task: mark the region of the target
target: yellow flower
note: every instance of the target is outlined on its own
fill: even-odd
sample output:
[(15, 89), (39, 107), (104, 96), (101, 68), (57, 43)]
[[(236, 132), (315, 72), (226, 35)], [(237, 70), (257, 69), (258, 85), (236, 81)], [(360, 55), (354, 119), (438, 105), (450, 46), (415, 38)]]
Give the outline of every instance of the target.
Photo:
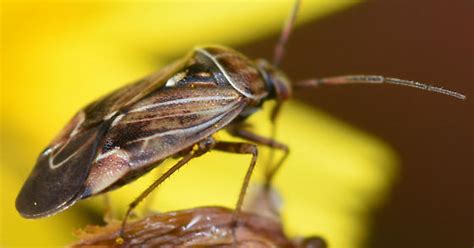
[[(14, 208), (15, 197), (42, 149), (78, 109), (101, 95), (158, 69), (173, 59), (184, 54), (195, 45), (213, 43), (233, 46), (277, 33), (293, 2), (255, 1), (196, 1), (116, 2), (106, 1), (40, 2), (1, 2), (1, 132), (0, 185), (1, 201), (0, 246), (57, 246), (71, 242), (73, 230), (91, 222), (90, 215), (100, 216), (102, 210), (99, 198), (83, 201), (63, 213), (45, 219), (33, 220), (22, 219)], [(356, 247), (367, 236), (367, 211), (377, 206), (388, 187), (394, 174), (394, 155), (381, 142), (318, 111), (291, 101), (284, 109), (278, 124), (278, 139), (290, 145), (292, 153), (276, 180), (276, 186), (281, 192), (284, 204), (283, 215), (287, 231), (293, 235), (319, 234), (326, 238), (333, 247)], [(169, 180), (158, 191), (150, 207), (154, 210), (163, 211), (207, 205), (222, 205), (232, 207), (235, 203), (243, 176), (249, 162), (250, 157), (213, 152), (192, 162)], [(307, 1), (302, 6), (298, 22), (305, 22), (353, 5), (354, 1)], [(157, 175), (153, 172), (144, 178), (113, 193), (113, 206), (122, 211)], [(261, 112), (250, 120), (262, 134), (268, 135), (268, 112)], [(221, 139), (229, 138), (224, 134), (218, 134)], [(260, 162), (266, 162), (264, 153)]]

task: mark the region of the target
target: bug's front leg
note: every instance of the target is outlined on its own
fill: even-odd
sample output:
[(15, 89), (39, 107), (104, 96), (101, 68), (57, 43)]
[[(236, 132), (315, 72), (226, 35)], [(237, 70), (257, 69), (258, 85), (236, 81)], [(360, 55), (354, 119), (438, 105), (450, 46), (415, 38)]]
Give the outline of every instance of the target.
[(125, 228), (127, 220), (132, 210), (155, 189), (169, 177), (178, 170), (194, 158), (199, 157), (213, 148), (215, 144), (215, 140), (211, 137), (208, 137), (195, 145), (184, 157), (162, 175), (144, 191), (131, 203), (130, 203), (121, 225), (120, 234), (117, 239), (117, 243), (121, 244), (124, 240)]
[(288, 156), (289, 154), (289, 150), (288, 146), (275, 140), (271, 138), (264, 137), (257, 134), (251, 132), (245, 129), (241, 126), (237, 126), (230, 129), (229, 131), (231, 135), (253, 142), (257, 144), (266, 146), (275, 149), (281, 150), (284, 154), (276, 164), (276, 165), (271, 167), (266, 173), (265, 180), (265, 188), (268, 189), (270, 188), (272, 180)]

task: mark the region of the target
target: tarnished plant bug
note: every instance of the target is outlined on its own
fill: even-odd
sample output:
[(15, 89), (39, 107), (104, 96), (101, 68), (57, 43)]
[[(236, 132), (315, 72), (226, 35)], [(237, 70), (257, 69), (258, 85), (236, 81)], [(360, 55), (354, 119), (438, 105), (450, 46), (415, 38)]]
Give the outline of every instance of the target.
[[(17, 211), (26, 218), (39, 218), (55, 214), (73, 205), (76, 201), (112, 190), (130, 182), (156, 167), (169, 157), (180, 157), (181, 159), (132, 202), (124, 219), (124, 225), (132, 209), (167, 178), (192, 159), (203, 155), (212, 150), (251, 155), (251, 161), (242, 184), (232, 220), (236, 224), (258, 154), (258, 144), (283, 151), (285, 155), (267, 172), (265, 184), (269, 185), (288, 154), (288, 146), (270, 138), (262, 137), (244, 128), (245, 119), (257, 111), (265, 101), (276, 101), (270, 120), (275, 121), (283, 102), (292, 96), (292, 90), (327, 85), (359, 83), (403, 85), (444, 94), (461, 99), (466, 97), (455, 92), (417, 82), (381, 76), (363, 75), (341, 76), (308, 80), (292, 83), (278, 67), (284, 55), (284, 49), (301, 2), (297, 1), (277, 43), (272, 64), (263, 59), (251, 60), (231, 48), (220, 46), (210, 46), (196, 47), (187, 55), (170, 65), (132, 84), (125, 86), (90, 104), (78, 112), (60, 133), (40, 155), (34, 168), (19, 194), (16, 203)], [(232, 135), (242, 138), (248, 142), (232, 142), (217, 140), (211, 135), (224, 128)]]

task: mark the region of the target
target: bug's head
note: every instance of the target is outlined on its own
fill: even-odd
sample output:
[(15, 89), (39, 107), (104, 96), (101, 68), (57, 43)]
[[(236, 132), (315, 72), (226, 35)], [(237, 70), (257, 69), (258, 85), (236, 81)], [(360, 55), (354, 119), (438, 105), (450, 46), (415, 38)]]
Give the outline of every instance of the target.
[(278, 102), (282, 102), (291, 97), (292, 93), (292, 87), (290, 82), (286, 75), (279, 69), (275, 67), (264, 59), (257, 59), (256, 62), (258, 68), (269, 91), (269, 96), (268, 94), (267, 99), (274, 99)]
[(271, 63), (263, 59), (257, 59), (256, 62), (258, 68), (266, 84), (269, 94), (266, 99), (275, 99), (277, 102), (271, 113), (271, 121), (274, 122), (281, 108), (282, 102), (289, 98), (292, 94), (292, 86), (287, 76), (278, 68), (283, 58), (286, 44), (291, 32), (292, 27), (296, 19), (296, 17), (300, 4), (301, 0), (296, 0), (290, 15), (285, 24), (277, 44), (275, 47), (273, 62)]

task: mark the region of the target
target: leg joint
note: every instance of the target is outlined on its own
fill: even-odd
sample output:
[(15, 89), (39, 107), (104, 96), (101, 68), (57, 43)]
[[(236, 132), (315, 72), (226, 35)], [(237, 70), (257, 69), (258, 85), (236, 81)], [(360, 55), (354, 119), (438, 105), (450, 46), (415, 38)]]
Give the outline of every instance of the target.
[(197, 144), (197, 149), (195, 152), (196, 156), (200, 156), (212, 149), (216, 144), (216, 143), (215, 139), (211, 137), (208, 137), (203, 140), (202, 140), (198, 143)]
[(248, 153), (253, 155), (256, 156), (258, 155), (258, 149), (256, 145), (254, 144), (244, 143), (243, 142), (239, 148), (239, 152), (242, 153)]

